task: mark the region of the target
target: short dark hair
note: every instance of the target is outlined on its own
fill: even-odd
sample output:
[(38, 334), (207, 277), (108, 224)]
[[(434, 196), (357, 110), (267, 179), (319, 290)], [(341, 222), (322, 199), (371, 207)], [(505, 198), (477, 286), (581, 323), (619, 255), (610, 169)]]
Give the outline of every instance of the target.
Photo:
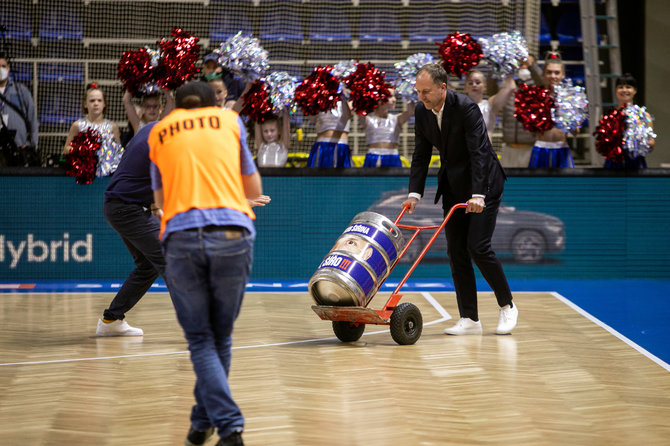
[(200, 81), (192, 81), (180, 87), (176, 91), (176, 107), (179, 108), (189, 109), (214, 106), (215, 104), (215, 94), (213, 89), (208, 83)]
[(417, 77), (421, 72), (426, 72), (431, 78), (435, 84), (439, 85), (444, 83), (446, 86), (448, 83), (448, 75), (445, 69), (439, 64), (431, 63), (432, 64), (427, 64), (420, 68), (417, 73)]
[(638, 88), (636, 79), (629, 73), (624, 73), (624, 74), (620, 76), (616, 79), (615, 86), (617, 87), (620, 85), (628, 85), (636, 89)]

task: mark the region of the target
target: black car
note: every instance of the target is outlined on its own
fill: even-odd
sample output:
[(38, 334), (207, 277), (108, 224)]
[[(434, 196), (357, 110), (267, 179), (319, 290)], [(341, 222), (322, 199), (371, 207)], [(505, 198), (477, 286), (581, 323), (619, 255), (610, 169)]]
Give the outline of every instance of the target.
[[(529, 211), (518, 210), (514, 207), (501, 205), (499, 209), (495, 230), (492, 239), (492, 249), (500, 255), (510, 254), (514, 260), (520, 263), (537, 263), (543, 260), (546, 253), (563, 251), (565, 247), (565, 234), (563, 222), (557, 218), (547, 214)], [(441, 206), (433, 204), (432, 199), (425, 199), (420, 201), (413, 214), (405, 214), (399, 223), (407, 225), (422, 226), (440, 225), (444, 218)], [(369, 207), (368, 211), (379, 213), (394, 221), (401, 210), (401, 204), (407, 197), (407, 190), (398, 190), (385, 193), (382, 198)], [(434, 232), (434, 230), (421, 231), (401, 260), (403, 262), (414, 262)], [(425, 257), (442, 257), (446, 260), (446, 237), (440, 233)], [(437, 191), (434, 187), (425, 189), (424, 197), (433, 197)], [(411, 237), (413, 231), (403, 230), (406, 241)]]

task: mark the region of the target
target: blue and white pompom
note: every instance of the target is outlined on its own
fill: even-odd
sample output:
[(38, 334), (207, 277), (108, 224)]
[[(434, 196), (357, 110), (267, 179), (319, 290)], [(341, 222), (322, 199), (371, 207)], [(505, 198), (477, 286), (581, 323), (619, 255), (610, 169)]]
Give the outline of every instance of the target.
[(219, 64), (242, 77), (247, 81), (254, 81), (263, 77), (269, 68), (268, 55), (267, 51), (260, 45), (258, 39), (252, 37), (243, 35), (241, 31), (229, 38), (222, 44), (220, 49)]
[[(161, 90), (156, 82), (152, 81), (144, 84), (139, 87), (139, 92), (145, 95), (153, 95), (159, 93)], [(155, 50), (145, 45), (146, 52), (150, 55), (151, 60), (150, 64), (152, 68), (157, 68), (161, 54), (159, 50)]]
[(298, 79), (285, 72), (273, 72), (264, 79), (272, 106), (274, 114), (278, 114), (286, 109), (290, 114), (296, 112), (296, 105), (294, 100), (295, 90), (298, 84)]
[(331, 72), (334, 76), (338, 78), (340, 81), (352, 74), (356, 69), (357, 62), (354, 60), (348, 60), (346, 61), (341, 61), (336, 64)]
[(652, 121), (645, 107), (641, 107), (637, 105), (632, 105), (624, 108), (625, 119), (624, 146), (633, 157), (644, 156), (651, 151), (650, 140), (657, 137), (651, 126)]
[(572, 85), (571, 79), (565, 79), (562, 83), (554, 87), (554, 97), (555, 107), (551, 109), (552, 119), (556, 127), (565, 133), (576, 133), (581, 127), (588, 115), (588, 102), (584, 88), (578, 85)]
[(394, 64), (397, 74), (397, 78), (394, 84), (397, 94), (402, 98), (411, 102), (418, 102), (418, 96), (415, 89), (416, 75), (419, 70), (426, 64), (434, 63), (434, 59), (432, 55), (428, 53), (417, 53), (408, 57), (405, 61), (396, 63)]
[(501, 77), (513, 74), (519, 69), (521, 63), (528, 58), (528, 46), (526, 41), (519, 31), (514, 31), (510, 33), (505, 32), (494, 34), (489, 38), (479, 38), (478, 41), (482, 49), (483, 57), (491, 63), (494, 75)]

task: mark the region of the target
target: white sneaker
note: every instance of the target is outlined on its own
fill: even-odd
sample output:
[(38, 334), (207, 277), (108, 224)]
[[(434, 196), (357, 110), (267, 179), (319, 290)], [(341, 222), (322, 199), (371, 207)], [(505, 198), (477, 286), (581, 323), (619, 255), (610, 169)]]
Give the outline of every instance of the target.
[(124, 320), (116, 320), (110, 323), (105, 323), (99, 318), (96, 332), (97, 336), (143, 336), (143, 330), (139, 328), (132, 327)]
[(518, 305), (514, 304), (510, 309), (510, 305), (500, 308), (499, 313), (499, 319), (496, 334), (510, 334), (517, 324), (518, 312), (517, 306)]
[(482, 328), (480, 320), (476, 322), (469, 318), (460, 318), (458, 322), (453, 326), (444, 330), (444, 333), (450, 335), (471, 335), (482, 334)]

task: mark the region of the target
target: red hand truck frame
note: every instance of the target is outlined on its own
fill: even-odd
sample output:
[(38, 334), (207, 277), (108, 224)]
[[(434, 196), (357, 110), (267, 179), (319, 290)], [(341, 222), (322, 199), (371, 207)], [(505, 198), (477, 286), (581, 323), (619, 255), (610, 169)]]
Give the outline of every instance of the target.
[(398, 304), (403, 295), (398, 293), (407, 280), (445, 226), (456, 209), (468, 207), (464, 202), (453, 205), (440, 225), (422, 226), (416, 226), (399, 224), (400, 220), (409, 208), (409, 205), (404, 206), (394, 223), (398, 228), (411, 230), (415, 232), (405, 245), (402, 251), (393, 264), (386, 278), (379, 285), (377, 290), (379, 290), (392, 271), (421, 231), (432, 229), (437, 229), (401, 281), (397, 286), (384, 306), (381, 310), (374, 310), (366, 307), (372, 299), (364, 306), (335, 306), (313, 305), (311, 309), (323, 320), (333, 320), (333, 330), (338, 339), (344, 342), (355, 342), (362, 336), (366, 324), (389, 325), (392, 337), (399, 345), (407, 345), (414, 344), (421, 335), (423, 324), (422, 316), (419, 310), (414, 304), (408, 303)]

